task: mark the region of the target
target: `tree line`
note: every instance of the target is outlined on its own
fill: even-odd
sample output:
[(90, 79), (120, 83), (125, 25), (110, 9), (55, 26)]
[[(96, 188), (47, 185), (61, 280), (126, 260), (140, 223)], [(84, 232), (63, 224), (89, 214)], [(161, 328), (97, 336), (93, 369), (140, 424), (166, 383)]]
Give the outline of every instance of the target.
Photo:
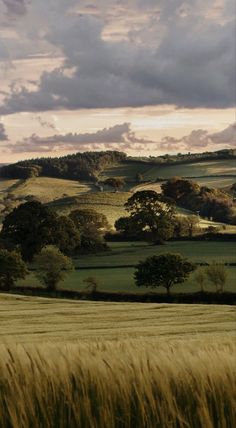
[(15, 178), (26, 179), (39, 176), (44, 176), (67, 179), (78, 180), (76, 179), (84, 180), (97, 181), (97, 177), (102, 170), (115, 163), (123, 161), (126, 159), (126, 154), (118, 151), (106, 151), (102, 152), (90, 152), (78, 153), (61, 157), (49, 158), (39, 158), (17, 162), (17, 163), (4, 166), (0, 168), (0, 177), (9, 178)]

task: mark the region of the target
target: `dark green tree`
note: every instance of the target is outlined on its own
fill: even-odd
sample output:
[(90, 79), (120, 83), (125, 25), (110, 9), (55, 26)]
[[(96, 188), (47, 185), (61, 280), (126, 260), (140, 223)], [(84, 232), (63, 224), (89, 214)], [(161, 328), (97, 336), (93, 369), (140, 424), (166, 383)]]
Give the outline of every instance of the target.
[(117, 177), (109, 177), (111, 178), (107, 178), (103, 183), (103, 184), (108, 186), (114, 189), (115, 192), (122, 189), (125, 185), (125, 181), (121, 178)]
[(136, 229), (136, 233), (141, 237), (145, 238), (145, 236), (149, 239), (155, 242), (162, 242), (169, 239), (173, 234), (173, 219), (175, 210), (174, 205), (160, 195), (156, 192), (151, 190), (145, 190), (143, 191), (139, 191), (130, 197), (125, 205), (125, 209), (130, 213), (130, 222), (132, 226), (132, 230)]
[(198, 194), (200, 190), (200, 186), (195, 182), (191, 180), (180, 178), (182, 177), (173, 177), (162, 184), (161, 186), (164, 197), (165, 196), (172, 199), (177, 202), (187, 195), (192, 194)]
[(16, 247), (20, 249), (23, 259), (28, 261), (32, 260), (33, 256), (41, 250), (44, 246), (53, 241), (53, 235), (57, 219), (57, 215), (38, 201), (31, 201), (20, 205), (12, 211), (5, 217), (0, 237), (3, 242), (5, 241), (7, 246), (14, 248)]
[(61, 252), (69, 256), (73, 255), (79, 250), (81, 243), (81, 238), (80, 233), (74, 222), (71, 218), (64, 216), (58, 216), (55, 223), (54, 231), (52, 235), (52, 239), (51, 244), (53, 244), (59, 248)]
[(28, 272), (27, 267), (25, 263), (22, 259), (20, 253), (13, 251), (9, 251), (4, 249), (0, 249), (0, 287), (6, 290), (10, 289), (14, 286), (14, 282), (20, 279), (24, 279)]
[(81, 237), (81, 246), (82, 250), (91, 251), (101, 250), (106, 248), (107, 246), (104, 240), (104, 234), (110, 230), (110, 226), (105, 215), (97, 212), (92, 209), (78, 209), (70, 212), (70, 219), (73, 221), (79, 232)]
[(167, 253), (156, 256), (148, 257), (146, 260), (139, 263), (136, 269), (135, 276), (134, 274), (136, 285), (139, 287), (143, 286), (148, 287), (155, 288), (160, 286), (165, 287), (167, 291), (167, 295), (171, 294), (170, 293), (170, 289), (174, 286), (172, 285), (182, 283), (187, 279), (191, 272), (195, 271), (195, 265), (189, 261), (185, 258), (178, 254)]

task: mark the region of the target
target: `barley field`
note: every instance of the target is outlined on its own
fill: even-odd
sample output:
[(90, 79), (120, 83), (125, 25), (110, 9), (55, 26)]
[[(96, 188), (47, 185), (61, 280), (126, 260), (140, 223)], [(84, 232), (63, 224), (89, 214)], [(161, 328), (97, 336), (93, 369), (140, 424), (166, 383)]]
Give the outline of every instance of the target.
[(224, 306), (134, 304), (83, 302), (1, 295), (0, 324), (0, 426), (10, 428), (174, 428), (230, 428), (236, 426), (236, 369), (235, 358), (236, 346), (234, 338), (235, 322), (235, 308)]

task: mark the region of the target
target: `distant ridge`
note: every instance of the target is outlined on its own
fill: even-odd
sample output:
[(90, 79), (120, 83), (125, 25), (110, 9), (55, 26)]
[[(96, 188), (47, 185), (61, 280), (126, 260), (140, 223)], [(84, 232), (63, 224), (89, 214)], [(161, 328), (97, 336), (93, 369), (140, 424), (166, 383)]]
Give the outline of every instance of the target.
[(196, 163), (204, 161), (210, 161), (236, 159), (236, 150), (230, 149), (222, 149), (217, 151), (212, 152), (176, 154), (165, 154), (160, 156), (138, 157), (132, 157), (122, 152), (114, 151), (88, 152), (72, 154), (65, 156), (52, 158), (48, 157), (32, 159), (27, 160), (8, 165), (0, 164), (0, 177), (7, 178), (17, 178), (26, 179), (32, 177), (42, 176), (75, 180), (83, 180), (97, 183), (99, 175), (106, 169), (112, 166), (120, 163), (125, 164), (131, 164), (135, 162), (140, 164), (147, 165), (166, 166)]

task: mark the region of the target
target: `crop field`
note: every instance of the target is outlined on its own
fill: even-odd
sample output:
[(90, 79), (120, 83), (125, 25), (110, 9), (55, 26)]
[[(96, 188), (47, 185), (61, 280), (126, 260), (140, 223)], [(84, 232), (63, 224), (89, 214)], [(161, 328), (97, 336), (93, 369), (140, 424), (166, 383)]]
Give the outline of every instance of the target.
[[(147, 256), (157, 255), (164, 252), (179, 253), (195, 262), (202, 263), (216, 261), (226, 263), (230, 263), (235, 262), (235, 242), (191, 242), (187, 241), (177, 242), (172, 241), (162, 246), (155, 246), (142, 243), (110, 243), (111, 251), (94, 255), (86, 255), (74, 260), (76, 270), (72, 271), (60, 285), (62, 288), (66, 288), (74, 290), (82, 290), (86, 288), (84, 280), (89, 277), (95, 277), (98, 282), (100, 290), (107, 291), (140, 292), (144, 292), (148, 289), (141, 287), (136, 287), (133, 276), (135, 268), (134, 267), (140, 260), (144, 260)], [(173, 291), (180, 292), (190, 292), (199, 291), (199, 286), (195, 283), (193, 275), (183, 284), (173, 286)], [(236, 275), (236, 267), (227, 267), (228, 275), (227, 283), (225, 288), (229, 291), (235, 291)], [(40, 285), (33, 272), (24, 280), (18, 281), (17, 285), (36, 286)], [(211, 284), (206, 283), (205, 289), (215, 291)], [(158, 292), (165, 292), (165, 289), (159, 288)]]
[(144, 428), (190, 427), (195, 428), (232, 427), (236, 425), (235, 369), (235, 309), (229, 306), (173, 305), (85, 302), (0, 295), (0, 355), (0, 418), (2, 427), (23, 428)]
[(56, 299), (0, 294), (0, 316), (1, 320), (0, 327), (0, 344), (14, 344), (15, 342), (23, 344), (29, 343), (56, 342), (75, 342), (80, 339), (91, 342), (102, 340), (146, 339), (165, 340), (186, 340), (205, 339), (211, 342), (211, 338), (223, 340), (235, 338), (235, 308), (227, 305), (177, 305), (173, 304), (93, 302)]

